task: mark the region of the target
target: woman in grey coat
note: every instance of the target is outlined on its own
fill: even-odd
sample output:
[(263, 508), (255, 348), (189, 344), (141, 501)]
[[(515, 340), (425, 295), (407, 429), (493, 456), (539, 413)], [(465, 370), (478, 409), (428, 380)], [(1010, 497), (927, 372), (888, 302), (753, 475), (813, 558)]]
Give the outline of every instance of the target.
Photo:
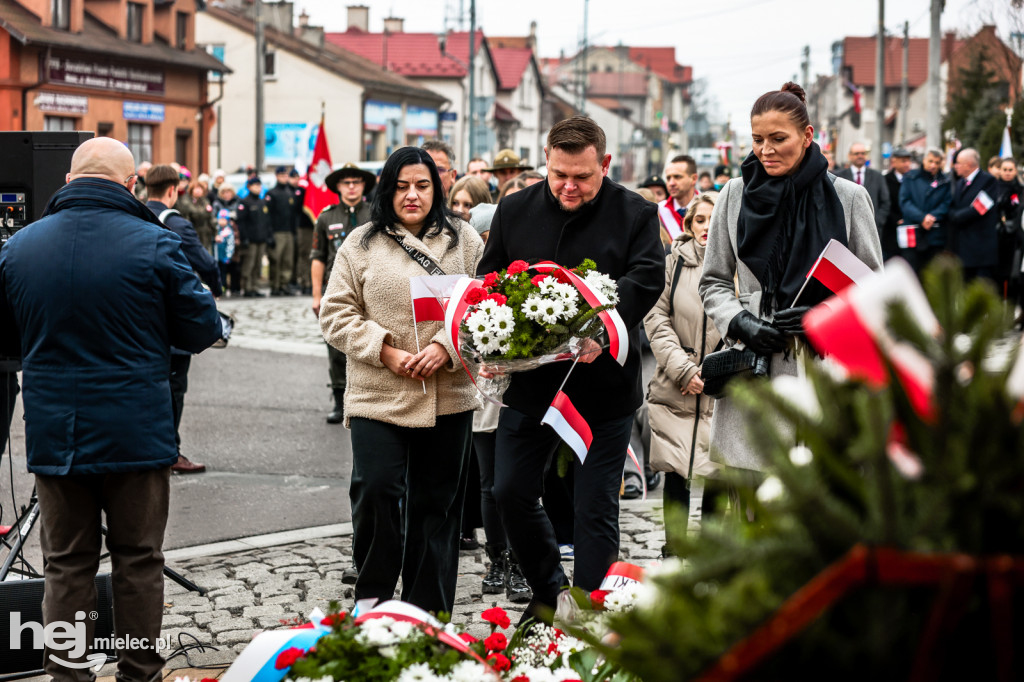
[[(874, 271), (882, 267), (881, 248), (870, 199), (864, 187), (829, 174), (825, 157), (814, 141), (802, 87), (788, 82), (779, 90), (761, 95), (751, 110), (753, 150), (741, 165), (741, 176), (726, 183), (714, 210), (699, 290), (708, 316), (730, 344), (742, 345), (770, 359), (770, 375), (797, 374), (793, 338), (802, 332), (801, 320), (808, 309), (829, 297), (832, 293), (813, 279), (796, 299), (808, 272), (830, 239), (841, 242)], [(717, 400), (711, 426), (711, 460), (728, 466), (757, 471), (764, 470), (765, 461), (757, 445), (750, 440), (744, 417), (728, 398)]]

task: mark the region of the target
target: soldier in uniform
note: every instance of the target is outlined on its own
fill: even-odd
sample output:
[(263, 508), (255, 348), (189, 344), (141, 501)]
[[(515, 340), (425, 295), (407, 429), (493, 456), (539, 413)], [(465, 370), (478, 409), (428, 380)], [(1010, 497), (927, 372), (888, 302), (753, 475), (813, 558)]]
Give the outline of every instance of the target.
[(267, 253), (268, 245), (272, 245), (274, 238), (266, 200), (260, 198), (261, 182), (258, 175), (249, 179), (246, 184), (248, 194), (237, 204), (237, 223), (241, 240), (242, 253), (241, 282), (245, 297), (259, 297), (263, 295), (258, 289), (263, 256)]
[(519, 156), (511, 149), (502, 149), (495, 158), (493, 166), (489, 168), (485, 168), (484, 171), (492, 173), (497, 182), (498, 192), (510, 180), (516, 177), (526, 171), (533, 170), (534, 167), (522, 162)]
[[(313, 234), (311, 260), (312, 310), (319, 317), (322, 294), (327, 284), (336, 255), (346, 237), (353, 229), (370, 221), (370, 204), (363, 199), (372, 189), (376, 181), (374, 174), (359, 168), (353, 163), (349, 163), (331, 173), (325, 180), (326, 186), (336, 192), (341, 199), (340, 203), (328, 207), (322, 211), (316, 222)], [(330, 376), (335, 408), (327, 417), (327, 422), (333, 424), (342, 423), (344, 415), (343, 401), (346, 383), (346, 358), (342, 352), (327, 343)]]
[(277, 183), (266, 195), (273, 231), (274, 245), (268, 250), (269, 264), (269, 274), (272, 296), (289, 296), (293, 294), (290, 284), (294, 259), (297, 202), (294, 190), (289, 183), (288, 169), (280, 165), (276, 170)]

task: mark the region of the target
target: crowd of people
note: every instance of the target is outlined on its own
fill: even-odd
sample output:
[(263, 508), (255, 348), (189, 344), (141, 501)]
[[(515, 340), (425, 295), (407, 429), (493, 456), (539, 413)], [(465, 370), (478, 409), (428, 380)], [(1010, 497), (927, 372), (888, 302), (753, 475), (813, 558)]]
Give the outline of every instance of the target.
[[(574, 560), (573, 584), (596, 591), (619, 552), (618, 501), (664, 482), (665, 499), (698, 522), (705, 514), (741, 511), (735, 481), (758, 485), (767, 467), (736, 404), (706, 394), (705, 358), (720, 350), (754, 356), (757, 375), (795, 375), (804, 314), (832, 294), (805, 275), (829, 240), (837, 240), (874, 271), (890, 257), (904, 256), (918, 272), (944, 250), (961, 258), (965, 278), (989, 280), (1007, 297), (1019, 295), (1021, 186), (1014, 159), (993, 158), (984, 171), (976, 149), (960, 149), (947, 176), (944, 153), (929, 149), (919, 161), (897, 148), (884, 175), (869, 166), (864, 144), (849, 147), (849, 165), (837, 171), (815, 141), (802, 88), (788, 83), (758, 98), (751, 111), (752, 151), (734, 174), (727, 165), (701, 175), (692, 156), (678, 155), (633, 190), (610, 180), (605, 134), (593, 120), (579, 115), (553, 125), (545, 146), (546, 176), (506, 149), (490, 164), (474, 157), (460, 179), (451, 147), (438, 140), (392, 152), (378, 176), (348, 162), (324, 180), (339, 200), (314, 219), (306, 215), (298, 173), (280, 166), (275, 186), (265, 189), (254, 171), (238, 193), (220, 172), (195, 178), (182, 166), (145, 164), (134, 170), (130, 153), (103, 137), (83, 144), (45, 219), (14, 237), (0, 255), (0, 322), (19, 333), (1, 335), (7, 355), (21, 356), (35, 393), (25, 396), (29, 469), (36, 474), (44, 507), (46, 571), (57, 586), (45, 605), (47, 619), (59, 619), (94, 597), (79, 581), (54, 572), (81, 570), (52, 545), (70, 525), (77, 541), (98, 531), (98, 515), (69, 520), (83, 495), (83, 476), (109, 476), (89, 503), (101, 507), (115, 496), (146, 507), (149, 522), (110, 531), (128, 539), (113, 553), (115, 605), (143, 585), (148, 598), (160, 592), (154, 573), (167, 512), (167, 472), (196, 473), (205, 468), (181, 455), (179, 431), (191, 354), (209, 346), (221, 332), (213, 299), (225, 291), (257, 298), (263, 258), (268, 258), (271, 295), (309, 294), (326, 343), (333, 404), (326, 420), (350, 428), (353, 458), (351, 485), (354, 565), (343, 573), (358, 599), (390, 600), (401, 578), (402, 599), (434, 612), (454, 609), (459, 550), (473, 548), (481, 526), (490, 565), (481, 588), (526, 603), (524, 619), (548, 619), (569, 581), (562, 562)], [(628, 330), (628, 353), (617, 359), (592, 340), (583, 342), (570, 377), (559, 363), (512, 375), (501, 407), (483, 404), (439, 320), (414, 321), (410, 293), (397, 283), (425, 274), (483, 276), (518, 260), (576, 265), (588, 258), (618, 283), (617, 311)], [(67, 320), (46, 296), (54, 284), (39, 279), (39, 258), (52, 259), (50, 230), (98, 228), (105, 219), (124, 227), (129, 240), (90, 239), (97, 252), (65, 254), (69, 268), (84, 256), (121, 265), (125, 276), (110, 282), (87, 282), (112, 301), (124, 298), (154, 318), (145, 325), (112, 321), (123, 305), (89, 308), (102, 335), (83, 339), (70, 361), (85, 383), (100, 366), (138, 389), (110, 399), (114, 405), (132, 399), (151, 411), (148, 449), (118, 431), (129, 413), (83, 403), (51, 376), (53, 353), (67, 353)], [(566, 393), (593, 433), (585, 462), (575, 459), (564, 478), (553, 464), (560, 436), (541, 421), (557, 391)], [(68, 412), (98, 425), (102, 437), (70, 457)], [(159, 631), (159, 608), (119, 617), (138, 633)], [(157, 660), (125, 653), (124, 670), (148, 673)], [(628, 471), (626, 452), (632, 442), (642, 454), (642, 471)], [(98, 562), (98, 544), (89, 539), (77, 561)], [(138, 300), (141, 281), (159, 293), (158, 304)], [(149, 349), (149, 355), (114, 352), (128, 340)], [(678, 527), (669, 525), (665, 553), (671, 553)], [(134, 552), (147, 558), (141, 568), (122, 560)], [(145, 576), (142, 584), (125, 577), (136, 570)]]

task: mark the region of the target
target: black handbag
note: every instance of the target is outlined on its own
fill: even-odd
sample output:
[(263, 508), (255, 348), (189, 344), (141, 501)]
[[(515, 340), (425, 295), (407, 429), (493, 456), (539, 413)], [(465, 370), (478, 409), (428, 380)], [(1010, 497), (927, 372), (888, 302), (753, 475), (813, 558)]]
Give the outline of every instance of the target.
[(716, 399), (723, 397), (728, 383), (735, 378), (747, 375), (752, 376), (767, 376), (770, 365), (769, 358), (757, 354), (749, 349), (741, 349), (729, 348), (710, 353), (705, 356), (702, 366), (701, 376), (704, 382), (704, 394)]

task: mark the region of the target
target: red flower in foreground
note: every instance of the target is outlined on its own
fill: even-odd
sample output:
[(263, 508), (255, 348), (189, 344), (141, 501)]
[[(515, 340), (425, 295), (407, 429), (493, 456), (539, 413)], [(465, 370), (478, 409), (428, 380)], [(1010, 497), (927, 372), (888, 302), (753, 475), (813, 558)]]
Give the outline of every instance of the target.
[(466, 302), (471, 305), (477, 305), (485, 298), (486, 292), (483, 288), (478, 287), (467, 291), (465, 298)]
[(483, 280), (483, 286), (487, 288), (494, 286), (497, 282), (499, 276), (497, 272), (491, 272), (486, 274)]
[(500, 632), (493, 633), (484, 640), (484, 645), (487, 651), (493, 652), (502, 651), (506, 649), (508, 642), (506, 636)]
[(469, 633), (464, 632), (459, 634), (459, 637), (468, 644), (470, 644), (480, 641)]
[(482, 619), (504, 629), (508, 628), (510, 626), (511, 622), (509, 617), (505, 611), (499, 607), (496, 607), (485, 610), (481, 615)]
[(495, 670), (502, 672), (509, 670), (511, 667), (511, 662), (507, 657), (499, 653), (495, 653), (487, 657), (487, 660)]
[(531, 682), (530, 678), (526, 675), (524, 674), (516, 677), (511, 680), (511, 682)]
[(590, 597), (592, 605), (595, 609), (603, 609), (605, 599), (609, 591), (601, 590), (596, 590), (591, 593)]
[(492, 293), (484, 297), (484, 300), (490, 300), (494, 301), (498, 305), (504, 305), (507, 301), (507, 297), (499, 293)]
[(535, 276), (531, 279), (532, 284), (536, 286), (540, 286), (541, 282), (550, 275), (543, 273)]
[(509, 265), (507, 269), (507, 274), (511, 276), (519, 274), (529, 269), (529, 265), (526, 261), (520, 260), (516, 260)]
[(556, 270), (551, 274), (556, 280), (564, 284), (571, 284), (572, 282), (569, 276), (562, 270)]
[(328, 627), (332, 627), (343, 622), (346, 616), (345, 612), (338, 612), (340, 613), (331, 614), (322, 619), (320, 624)]
[(306, 654), (306, 651), (295, 647), (291, 647), (279, 653), (275, 662), (275, 668), (279, 670), (290, 668), (295, 662)]
[(558, 645), (554, 642), (550, 642), (545, 653), (549, 655), (558, 652)]
[(564, 632), (561, 629), (555, 628), (554, 629), (555, 638), (558, 639), (564, 636)]

